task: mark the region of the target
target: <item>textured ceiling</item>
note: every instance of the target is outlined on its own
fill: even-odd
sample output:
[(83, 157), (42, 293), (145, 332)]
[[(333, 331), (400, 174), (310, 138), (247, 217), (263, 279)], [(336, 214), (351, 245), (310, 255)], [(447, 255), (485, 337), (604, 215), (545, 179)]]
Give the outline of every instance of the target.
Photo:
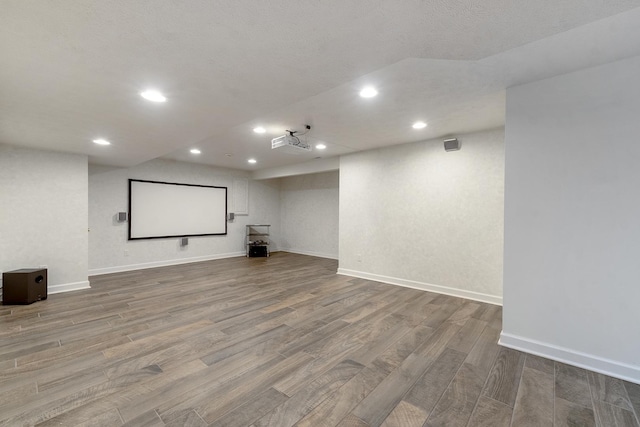
[[(381, 146), (495, 127), (504, 124), (504, 89), (509, 86), (640, 53), (640, 0), (434, 1), (365, 0), (337, 1), (162, 0), (77, 1), (1, 0), (0, 29), (0, 143), (88, 154), (93, 163), (128, 167), (159, 156), (244, 169), (266, 168)], [(328, 150), (294, 157), (271, 149), (269, 140), (289, 128), (301, 129), (306, 122), (313, 126), (310, 139), (327, 143)], [(170, 98), (165, 104), (149, 104), (137, 94), (147, 87), (159, 88)], [(380, 96), (364, 100), (356, 94), (365, 83), (378, 87)], [(112, 140), (112, 146), (98, 147), (90, 142), (98, 136)], [(409, 126), (416, 120), (428, 121), (429, 128), (417, 132)], [(265, 126), (269, 133), (259, 136), (250, 130), (257, 125)], [(187, 152), (193, 146), (203, 150), (197, 158)], [(256, 166), (246, 164), (248, 156), (259, 159)]]

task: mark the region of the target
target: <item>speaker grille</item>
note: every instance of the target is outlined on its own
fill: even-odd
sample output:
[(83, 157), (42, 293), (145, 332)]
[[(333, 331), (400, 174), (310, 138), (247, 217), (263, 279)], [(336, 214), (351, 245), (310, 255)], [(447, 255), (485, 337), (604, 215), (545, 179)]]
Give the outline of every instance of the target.
[(460, 144), (457, 138), (452, 138), (448, 139), (444, 139), (444, 145), (445, 151), (452, 151), (459, 150), (460, 148)]

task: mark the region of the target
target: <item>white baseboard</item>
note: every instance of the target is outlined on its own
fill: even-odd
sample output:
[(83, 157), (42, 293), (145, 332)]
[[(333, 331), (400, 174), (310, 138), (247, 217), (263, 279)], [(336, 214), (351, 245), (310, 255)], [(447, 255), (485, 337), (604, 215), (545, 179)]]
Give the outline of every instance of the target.
[(564, 363), (600, 373), (613, 377), (640, 384), (640, 366), (634, 366), (574, 350), (502, 332), (498, 343), (502, 346), (529, 353)]
[(337, 260), (339, 256), (335, 255), (315, 252), (296, 249), (288, 248), (281, 248), (280, 251), (292, 253), (317, 257)]
[(410, 288), (438, 293), (497, 305), (502, 305), (502, 297), (454, 288), (403, 279), (352, 270), (342, 268), (338, 268), (338, 274), (367, 279)]
[(160, 261), (144, 263), (124, 265), (104, 268), (92, 269), (89, 270), (89, 276), (108, 274), (122, 272), (153, 268), (191, 263), (243, 256), (247, 255), (243, 251), (229, 253), (187, 258), (177, 259)]
[(67, 292), (85, 289), (90, 289), (91, 287), (89, 281), (80, 281), (82, 282), (64, 283), (66, 284), (48, 285), (47, 288), (47, 294), (54, 294)]

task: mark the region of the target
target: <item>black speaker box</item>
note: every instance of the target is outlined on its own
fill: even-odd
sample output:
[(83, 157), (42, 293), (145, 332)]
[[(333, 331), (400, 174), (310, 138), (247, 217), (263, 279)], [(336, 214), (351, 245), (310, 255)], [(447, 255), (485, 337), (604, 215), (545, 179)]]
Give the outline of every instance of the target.
[(30, 304), (37, 301), (47, 299), (47, 269), (21, 269), (3, 273), (3, 305)]
[(266, 257), (268, 256), (267, 247), (265, 246), (250, 246), (249, 251), (249, 257)]

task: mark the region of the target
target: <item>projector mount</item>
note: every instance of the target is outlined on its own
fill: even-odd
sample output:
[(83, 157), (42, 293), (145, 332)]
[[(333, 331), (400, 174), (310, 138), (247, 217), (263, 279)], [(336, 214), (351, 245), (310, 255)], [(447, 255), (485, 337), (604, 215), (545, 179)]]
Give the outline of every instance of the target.
[(288, 133), (292, 136), (297, 133), (301, 136), (306, 134), (311, 130), (311, 126), (309, 125), (305, 125), (306, 132), (300, 133), (300, 131), (296, 131), (286, 130), (286, 132), (290, 132)]
[(296, 131), (286, 130), (286, 132), (288, 132), (290, 136), (296, 138), (300, 136), (303, 136), (310, 132), (311, 128), (311, 126), (309, 125), (305, 125), (305, 129), (306, 129), (304, 132), (300, 133), (300, 131)]

